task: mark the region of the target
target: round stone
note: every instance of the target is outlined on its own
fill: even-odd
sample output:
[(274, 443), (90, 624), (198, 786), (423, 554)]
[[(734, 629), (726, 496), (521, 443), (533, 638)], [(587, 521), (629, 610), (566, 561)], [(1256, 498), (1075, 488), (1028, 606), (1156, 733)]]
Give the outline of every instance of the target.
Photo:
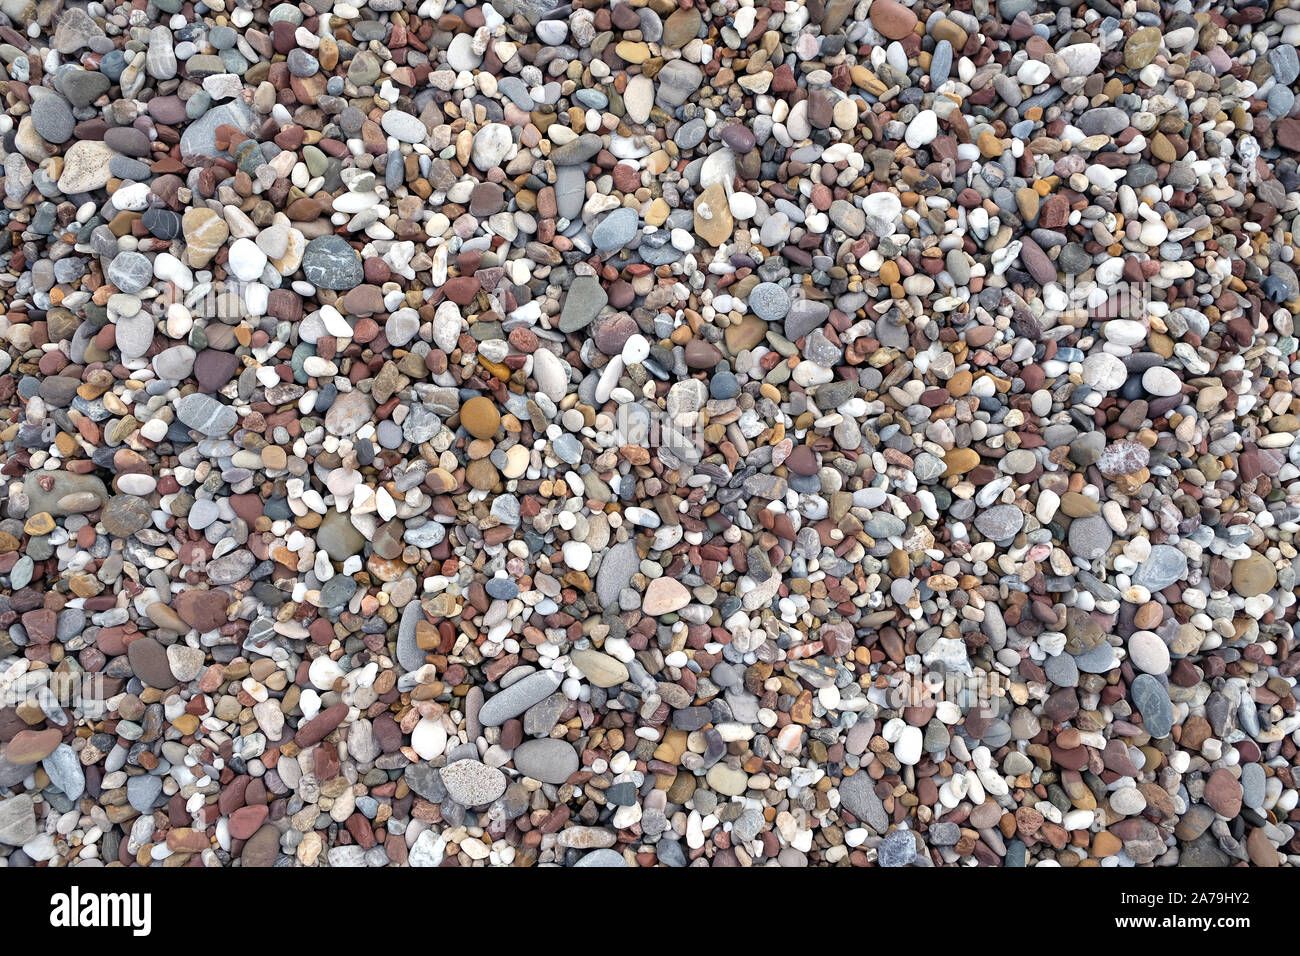
[(1084, 382), (1090, 387), (1105, 394), (1121, 388), (1127, 379), (1128, 374), (1123, 362), (1119, 357), (1107, 352), (1095, 352), (1084, 358), (1082, 371)]
[(302, 260), (302, 269), (309, 282), (320, 288), (339, 291), (344, 291), (354, 288), (363, 281), (364, 275), (360, 256), (341, 236), (327, 235), (315, 238), (306, 244)]
[(975, 526), (984, 536), (994, 541), (1008, 541), (1016, 535), (1024, 525), (1025, 515), (1021, 509), (1013, 505), (998, 505), (980, 512), (975, 519)]
[(579, 756), (573, 745), (563, 740), (548, 738), (525, 741), (515, 748), (512, 757), (516, 769), (522, 774), (547, 784), (558, 785), (564, 783), (580, 766)]
[(267, 262), (267, 255), (249, 238), (239, 238), (229, 248), (228, 268), (236, 277), (244, 281), (252, 281), (260, 277)]
[(153, 266), (148, 258), (138, 252), (122, 252), (114, 258), (108, 269), (107, 278), (124, 293), (136, 293), (147, 287), (153, 275)]
[(564, 542), (562, 549), (565, 564), (574, 571), (583, 572), (590, 566), (593, 556), (592, 549), (585, 542), (577, 541)]
[(938, 122), (936, 113), (932, 110), (927, 109), (919, 112), (908, 125), (905, 138), (907, 145), (913, 149), (918, 149), (928, 145), (936, 138), (938, 131)]
[(491, 399), (481, 396), (476, 396), (465, 402), (460, 408), (461, 423), (473, 437), (481, 439), (490, 439), (495, 436), (500, 425), (501, 417), (496, 405)]
[(1142, 378), (1142, 384), (1144, 389), (1148, 394), (1159, 397), (1169, 397), (1181, 394), (1182, 384), (1177, 375), (1173, 370), (1165, 366), (1160, 365), (1151, 367), (1144, 372)]
[(411, 747), (422, 759), (431, 760), (441, 755), (446, 747), (448, 736), (440, 722), (427, 717), (420, 720), (416, 725), (411, 734)]
[(1232, 580), (1233, 590), (1240, 595), (1248, 598), (1268, 593), (1277, 584), (1278, 575), (1273, 563), (1264, 556), (1255, 551), (1232, 564)]
[(1128, 647), (1130, 659), (1139, 670), (1149, 674), (1166, 674), (1170, 666), (1170, 654), (1167, 646), (1157, 635), (1149, 631), (1137, 631), (1130, 637)]

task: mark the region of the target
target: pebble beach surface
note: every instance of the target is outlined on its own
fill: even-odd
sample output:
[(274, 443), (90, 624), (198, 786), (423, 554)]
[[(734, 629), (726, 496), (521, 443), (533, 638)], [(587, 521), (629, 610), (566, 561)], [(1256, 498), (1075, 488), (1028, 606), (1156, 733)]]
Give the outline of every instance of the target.
[(0, 866), (1291, 866), (1299, 861), (1296, 565), (1300, 491), (1297, 227), (1300, 210), (1300, 1), (574, 0), (309, 0), (0, 0), (0, 792)]

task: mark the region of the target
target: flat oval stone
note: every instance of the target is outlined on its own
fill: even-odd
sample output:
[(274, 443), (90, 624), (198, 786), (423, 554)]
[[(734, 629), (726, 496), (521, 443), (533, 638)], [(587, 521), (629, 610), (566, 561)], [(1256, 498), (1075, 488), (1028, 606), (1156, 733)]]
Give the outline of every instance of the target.
[(1130, 689), (1131, 696), (1143, 718), (1143, 726), (1153, 738), (1162, 738), (1168, 736), (1172, 730), (1173, 712), (1172, 702), (1167, 689), (1157, 678), (1149, 674), (1140, 674), (1134, 680)]
[(786, 290), (774, 282), (761, 282), (749, 292), (748, 303), (753, 313), (766, 322), (773, 322), (783, 320), (790, 310), (790, 297)]
[(520, 714), (558, 689), (563, 680), (563, 675), (555, 671), (545, 670), (530, 675), (500, 691), (485, 702), (479, 714), (479, 722), (488, 727), (500, 726), (507, 720)]
[(57, 728), (49, 728), (41, 731), (31, 730), (19, 731), (8, 743), (4, 756), (11, 763), (17, 765), (28, 765), (37, 763), (50, 755), (62, 741), (62, 732)]
[(172, 688), (177, 682), (172, 673), (165, 648), (151, 637), (141, 637), (127, 645), (127, 655), (134, 673), (146, 685), (161, 689)]
[(566, 741), (550, 738), (525, 741), (514, 749), (513, 758), (516, 769), (527, 776), (543, 782), (557, 785), (565, 782), (581, 765), (576, 749)]
[(1024, 525), (1025, 519), (1024, 511), (1014, 505), (998, 505), (980, 512), (975, 519), (975, 526), (986, 537), (994, 541), (1007, 541), (1015, 537)]
[(238, 414), (234, 408), (224, 404), (211, 396), (199, 393), (193, 393), (177, 399), (175, 406), (177, 417), (183, 424), (211, 438), (223, 437), (233, 430), (238, 421)]
[(419, 118), (398, 110), (389, 110), (383, 114), (381, 122), (382, 127), (385, 132), (402, 142), (409, 143), (422, 143), (428, 137), (428, 131)]
[(628, 669), (618, 660), (608, 654), (592, 650), (578, 650), (570, 652), (570, 659), (588, 681), (598, 687), (607, 688), (617, 687), (627, 680), (629, 675)]

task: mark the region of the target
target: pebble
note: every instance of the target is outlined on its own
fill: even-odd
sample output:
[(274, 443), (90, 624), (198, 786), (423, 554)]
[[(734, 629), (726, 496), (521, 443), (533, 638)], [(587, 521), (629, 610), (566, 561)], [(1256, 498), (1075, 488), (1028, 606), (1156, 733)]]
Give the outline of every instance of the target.
[[(6, 6), (4, 181), (0, 461), (9, 475), (0, 516), (0, 583), (6, 598), (0, 689), (80, 668), (112, 684), (97, 704), (21, 705), (0, 716), (0, 865), (400, 866), (1129, 866), (1294, 864), (1295, 535), (1300, 525), (1294, 214), (1300, 199), (1296, 16), (1284, 3), (1190, 14), (1185, 4), (1047, 11), (1026, 1), (920, 7), (898, 0), (780, 4), (449, 5), (393, 0), (319, 8), (157, 2), (131, 10), (94, 3), (58, 12)], [(985, 682), (975, 697), (947, 693), (958, 676)]]
[(484, 726), (498, 726), (513, 717), (517, 716), (555, 691), (560, 685), (563, 676), (553, 671), (539, 671), (528, 676), (504, 689), (485, 702), (477, 717)]
[(238, 413), (233, 407), (223, 404), (212, 396), (194, 393), (183, 397), (176, 402), (175, 409), (178, 420), (186, 426), (211, 438), (223, 437), (235, 427), (238, 420)]
[(41, 766), (49, 778), (51, 785), (60, 792), (69, 800), (74, 802), (80, 798), (85, 791), (86, 783), (85, 774), (77, 755), (68, 744), (60, 744), (52, 753), (41, 762)]
[(917, 854), (915, 838), (911, 832), (907, 830), (897, 829), (887, 834), (877, 850), (877, 863), (883, 867), (902, 867), (910, 864), (916, 859)]
[(1135, 702), (1143, 718), (1143, 725), (1152, 738), (1158, 738), (1169, 736), (1173, 718), (1173, 708), (1168, 692), (1158, 679), (1148, 674), (1141, 674), (1134, 680), (1131, 690)]
[(314, 238), (306, 244), (301, 260), (302, 270), (308, 281), (317, 287), (332, 290), (348, 290), (356, 287), (363, 279), (363, 268), (360, 258), (355, 250), (339, 236), (328, 235)]
[(622, 662), (607, 654), (589, 650), (579, 650), (570, 654), (573, 663), (588, 681), (595, 686), (605, 688), (617, 687), (629, 678), (629, 672)]
[(38, 832), (34, 803), (31, 795), (27, 793), (20, 793), (0, 799), (0, 844), (11, 846), (22, 846), (35, 838)]
[(1147, 674), (1162, 675), (1168, 672), (1170, 665), (1170, 656), (1168, 648), (1157, 635), (1149, 631), (1139, 631), (1130, 636), (1128, 648), (1130, 657), (1136, 667)]
[(657, 616), (668, 614), (683, 609), (690, 601), (690, 594), (680, 582), (671, 578), (658, 578), (651, 582), (642, 601), (642, 612), (648, 615)]
[(627, 863), (617, 851), (607, 848), (600, 848), (586, 854), (573, 865), (578, 868), (612, 868), (627, 867)]
[(564, 783), (581, 766), (578, 754), (572, 746), (563, 740), (549, 739), (523, 741), (513, 752), (513, 759), (516, 769), (522, 774), (545, 783), (556, 785)]
[(592, 241), (601, 252), (611, 252), (622, 248), (628, 244), (635, 235), (638, 227), (639, 218), (635, 210), (624, 207), (613, 211), (602, 220), (592, 233)]
[(750, 292), (748, 300), (749, 306), (753, 313), (765, 322), (776, 322), (784, 319), (790, 309), (790, 300), (786, 290), (771, 282), (758, 283)]
[(867, 773), (857, 773), (844, 778), (839, 787), (840, 803), (860, 822), (878, 832), (883, 832), (888, 828), (889, 819), (882, 802), (874, 789), (874, 783)]
[(163, 781), (161, 777), (148, 774), (143, 774), (131, 777), (127, 781), (127, 798), (131, 806), (140, 813), (149, 813), (163, 792)]
[(384, 115), (381, 124), (385, 132), (402, 142), (409, 143), (421, 143), (426, 139), (428, 132), (418, 118), (398, 110), (387, 110)]
[(1173, 371), (1163, 366), (1154, 366), (1144, 372), (1142, 378), (1142, 384), (1145, 391), (1152, 396), (1163, 397), (1169, 397), (1179, 395), (1182, 389), (1182, 383)]
[(32, 123), (39, 135), (50, 143), (58, 145), (65, 143), (72, 137), (75, 125), (75, 119), (71, 108), (61, 96), (47, 93), (34, 103), (32, 114)]
[(1152, 591), (1159, 591), (1176, 583), (1186, 575), (1188, 568), (1188, 557), (1181, 551), (1169, 545), (1157, 545), (1150, 548), (1149, 556), (1138, 568), (1133, 577), (1134, 582)]
[(914, 150), (931, 144), (938, 135), (938, 123), (937, 116), (933, 110), (926, 109), (918, 112), (908, 125), (905, 137), (906, 144)]
[(506, 777), (500, 770), (473, 759), (461, 759), (448, 764), (441, 770), (441, 779), (449, 798), (467, 808), (490, 803), (500, 797), (507, 785)]

